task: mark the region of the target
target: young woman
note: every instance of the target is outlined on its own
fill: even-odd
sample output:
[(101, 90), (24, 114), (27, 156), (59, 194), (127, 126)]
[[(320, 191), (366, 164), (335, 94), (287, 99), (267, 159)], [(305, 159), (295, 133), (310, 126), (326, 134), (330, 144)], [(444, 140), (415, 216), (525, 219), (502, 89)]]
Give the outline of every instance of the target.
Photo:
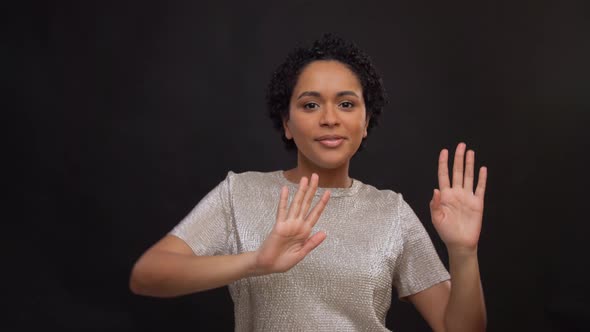
[(296, 48), (273, 75), (269, 85), (267, 99), (271, 117), (280, 131), (288, 148), (296, 148), (298, 165), (286, 171), (230, 173), (171, 232), (145, 252), (132, 269), (130, 288), (136, 294), (160, 297), (173, 297), (228, 285), (235, 307), (236, 331), (386, 331), (385, 318), (391, 302), (392, 287), (396, 287), (399, 297), (412, 302), (434, 331), (485, 331), (486, 314), (478, 267), (477, 248), (482, 220), (487, 168), (480, 168), (478, 184), (474, 184), (474, 153), (461, 142), (456, 148), (451, 176), (448, 171), (448, 150), (441, 150), (438, 166), (439, 189), (435, 189), (430, 204), (432, 221), (449, 253), (449, 272), (443, 266), (423, 226), (401, 195), (390, 190), (380, 190), (349, 177), (350, 161), (376, 123), (385, 102), (383, 86), (368, 57), (353, 44), (332, 35), (326, 35), (308, 48)]

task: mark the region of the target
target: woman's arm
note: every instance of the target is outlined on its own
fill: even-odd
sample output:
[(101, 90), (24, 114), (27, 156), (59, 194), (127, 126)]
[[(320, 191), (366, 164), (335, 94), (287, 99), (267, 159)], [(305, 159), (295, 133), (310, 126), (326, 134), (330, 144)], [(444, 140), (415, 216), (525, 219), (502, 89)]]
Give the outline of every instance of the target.
[(485, 331), (487, 318), (483, 293), (480, 280), (477, 256), (462, 257), (449, 254), (451, 280), (440, 283), (418, 293), (408, 296), (408, 300), (413, 304), (434, 331)]
[(445, 312), (445, 325), (447, 331), (485, 331), (487, 318), (483, 291), (480, 278), (477, 254), (476, 252), (449, 252), (449, 262), (451, 278), (452, 282), (449, 300)]
[(255, 267), (255, 252), (249, 252), (237, 255), (211, 256), (196, 256), (190, 247), (182, 240), (172, 235), (167, 235), (142, 255), (133, 267), (130, 279), (130, 288), (134, 294), (159, 297), (171, 297), (193, 293), (223, 286), (242, 278), (254, 275)]
[(460, 143), (457, 147), (453, 164), (452, 184), (450, 181), (448, 171), (448, 150), (442, 150), (439, 157), (438, 177), (440, 190), (435, 189), (430, 205), (432, 220), (437, 231), (447, 248), (449, 259), (449, 268), (452, 282), (441, 283), (417, 294), (409, 296), (409, 300), (413, 303), (435, 331), (485, 331), (486, 325), (486, 311), (478, 264), (477, 250), (483, 215), (483, 205), (487, 174), (487, 170), (484, 166), (480, 169), (478, 183), (474, 193), (474, 168), (475, 156), (473, 151), (466, 151), (465, 143)]
[(165, 237), (145, 252), (133, 267), (130, 279), (130, 288), (135, 294), (159, 297), (174, 297), (224, 286), (242, 278), (253, 276), (287, 271), (299, 262), (325, 239), (325, 233), (319, 232), (311, 236), (311, 230), (318, 220), (329, 199), (329, 191), (325, 192), (314, 208), (310, 212), (311, 203), (318, 186), (318, 176), (313, 174), (309, 186), (307, 178), (303, 178), (290, 206), (288, 207), (288, 191), (286, 187), (282, 189), (277, 214), (277, 220), (271, 232), (257, 251), (234, 255), (212, 256), (197, 256), (183, 240), (171, 235)]

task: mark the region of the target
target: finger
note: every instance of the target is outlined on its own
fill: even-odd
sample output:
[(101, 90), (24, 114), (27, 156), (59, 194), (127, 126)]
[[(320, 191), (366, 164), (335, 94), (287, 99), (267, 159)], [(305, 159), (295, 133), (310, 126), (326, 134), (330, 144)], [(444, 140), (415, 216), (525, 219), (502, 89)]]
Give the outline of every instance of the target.
[(287, 186), (283, 186), (281, 190), (279, 203), (277, 213), (277, 221), (284, 221), (286, 220), (288, 199), (289, 194)]
[(290, 205), (287, 217), (288, 221), (289, 220), (296, 218), (299, 214), (300, 209), (302, 201), (303, 198), (307, 189), (307, 184), (308, 181), (306, 177), (302, 177), (300, 181), (298, 189)]
[(432, 200), (430, 202), (430, 207), (431, 211), (434, 210), (438, 209), (438, 208), (440, 205), (440, 192), (438, 189), (434, 189), (433, 194)]
[(439, 187), (441, 190), (449, 187), (450, 183), (448, 173), (448, 150), (446, 149), (442, 149), (439, 155), (438, 170), (438, 175)]
[(473, 150), (468, 150), (466, 154), (465, 172), (463, 185), (464, 189), (468, 190), (473, 193), (474, 170), (474, 162), (475, 158), (474, 154), (475, 154)]
[(456, 149), (454, 159), (453, 166), (452, 187), (463, 187), (463, 168), (465, 148), (467, 146), (463, 143), (459, 143)]
[(320, 244), (323, 242), (326, 237), (326, 233), (322, 231), (320, 231), (315, 234), (306, 240), (305, 244), (303, 246), (302, 251), (304, 255), (306, 255), (314, 249)]
[(330, 192), (331, 191), (327, 190), (316, 204), (309, 214), (306, 219), (310, 224), (310, 227), (312, 227), (316, 224), (319, 219), (320, 216), (328, 202), (330, 197)]
[(437, 217), (440, 215), (441, 203), (441, 195), (440, 190), (436, 189), (434, 189), (433, 193), (433, 197), (430, 203), (430, 205), (431, 219), (433, 223), (440, 219)]
[(481, 167), (479, 173), (478, 182), (476, 190), (475, 195), (483, 200), (484, 196), (485, 196), (485, 192), (487, 177), (487, 167)]
[(304, 197), (300, 211), (299, 215), (297, 215), (301, 218), (305, 218), (308, 212), (311, 205), (311, 203), (316, 192), (318, 187), (319, 178), (317, 174), (313, 173), (311, 177), (310, 184), (310, 185)]

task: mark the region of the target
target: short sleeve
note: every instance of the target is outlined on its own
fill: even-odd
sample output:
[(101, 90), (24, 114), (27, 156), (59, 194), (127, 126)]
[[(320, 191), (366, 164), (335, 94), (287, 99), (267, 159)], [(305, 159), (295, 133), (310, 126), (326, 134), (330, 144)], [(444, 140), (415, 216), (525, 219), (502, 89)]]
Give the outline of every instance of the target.
[(393, 282), (397, 290), (399, 298), (402, 298), (417, 293), (443, 281), (450, 279), (450, 275), (442, 263), (427, 232), (414, 212), (411, 208), (403, 199), (401, 195), (398, 196), (399, 218), (401, 225), (401, 231), (403, 247), (396, 261)]
[(231, 172), (229, 172), (226, 178), (205, 196), (190, 212), (181, 222), (172, 229), (169, 233), (185, 241), (192, 249), (195, 254), (203, 256), (220, 255), (230, 254), (230, 238), (232, 231), (232, 218), (229, 189), (230, 185)]

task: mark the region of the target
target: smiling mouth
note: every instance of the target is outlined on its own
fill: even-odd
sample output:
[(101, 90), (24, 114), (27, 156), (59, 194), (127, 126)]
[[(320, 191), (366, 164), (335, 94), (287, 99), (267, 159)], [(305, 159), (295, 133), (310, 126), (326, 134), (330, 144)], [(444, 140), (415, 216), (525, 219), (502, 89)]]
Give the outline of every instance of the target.
[(318, 142), (322, 145), (326, 147), (333, 148), (340, 146), (345, 139), (344, 137), (338, 136), (324, 136), (317, 139), (315, 140)]

